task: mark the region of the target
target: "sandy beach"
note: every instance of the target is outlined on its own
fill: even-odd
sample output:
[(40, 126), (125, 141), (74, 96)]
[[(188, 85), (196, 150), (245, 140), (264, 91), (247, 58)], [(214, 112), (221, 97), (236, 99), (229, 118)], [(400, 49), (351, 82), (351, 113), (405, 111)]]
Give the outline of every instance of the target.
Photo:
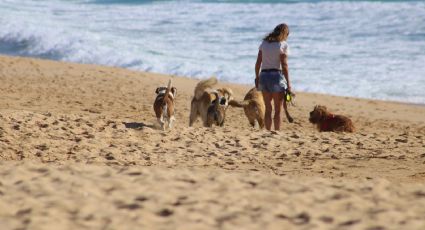
[[(283, 122), (281, 132), (272, 132), (250, 127), (242, 109), (229, 107), (224, 127), (203, 128), (199, 119), (194, 127), (188, 127), (190, 103), (197, 80), (181, 77), (139, 72), (109, 67), (68, 63), (27, 58), (0, 56), (0, 229), (366, 229), (371, 230), (394, 229), (425, 229), (425, 106), (297, 92), (296, 105), (288, 109), (295, 119), (294, 123)], [(158, 129), (152, 106), (155, 98), (155, 89), (166, 84), (170, 78), (177, 89), (175, 128), (165, 132)], [(308, 121), (308, 115), (316, 104), (326, 105), (333, 113), (346, 115), (352, 119), (356, 128), (356, 133), (320, 133)], [(223, 83), (218, 84), (233, 89), (235, 99), (241, 100), (252, 86)]]

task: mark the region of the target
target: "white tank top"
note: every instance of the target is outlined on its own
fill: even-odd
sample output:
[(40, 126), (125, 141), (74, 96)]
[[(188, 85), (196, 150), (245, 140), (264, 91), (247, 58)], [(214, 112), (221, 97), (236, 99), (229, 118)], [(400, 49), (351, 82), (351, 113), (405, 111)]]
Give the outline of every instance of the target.
[(271, 42), (263, 41), (258, 49), (262, 51), (262, 64), (261, 69), (281, 69), (280, 55), (283, 54), (289, 55), (289, 50), (288, 45), (286, 41), (278, 42)]

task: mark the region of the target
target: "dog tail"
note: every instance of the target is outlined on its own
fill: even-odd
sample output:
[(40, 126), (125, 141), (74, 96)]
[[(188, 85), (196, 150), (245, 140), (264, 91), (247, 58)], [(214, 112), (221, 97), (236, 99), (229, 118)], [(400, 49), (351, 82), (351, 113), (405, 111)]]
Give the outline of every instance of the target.
[(215, 109), (217, 109), (220, 105), (220, 98), (217, 92), (214, 92), (215, 98), (216, 96), (215, 103)]
[(217, 81), (216, 77), (211, 77), (211, 78), (200, 81), (196, 86), (194, 91), (194, 95), (195, 99), (199, 100), (202, 96), (202, 95), (206, 89), (210, 88), (216, 84), (217, 84), (218, 81)]
[(230, 100), (229, 103), (230, 106), (234, 107), (243, 108), (249, 105), (250, 104), (250, 100), (245, 100), (241, 102), (234, 100)]
[(169, 97), (171, 96), (169, 95), (171, 91), (171, 78), (168, 83), (168, 85), (164, 95), (163, 105), (165, 104), (165, 100), (168, 96)]

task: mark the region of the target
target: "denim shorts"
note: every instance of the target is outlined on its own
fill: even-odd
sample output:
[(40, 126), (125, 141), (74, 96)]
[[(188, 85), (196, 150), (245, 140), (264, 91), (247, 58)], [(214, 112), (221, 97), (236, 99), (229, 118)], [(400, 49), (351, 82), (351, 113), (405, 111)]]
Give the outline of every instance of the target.
[(272, 93), (279, 92), (284, 92), (286, 88), (286, 84), (284, 79), (282, 73), (278, 71), (273, 71), (271, 72), (261, 72), (260, 74), (259, 85), (258, 90)]

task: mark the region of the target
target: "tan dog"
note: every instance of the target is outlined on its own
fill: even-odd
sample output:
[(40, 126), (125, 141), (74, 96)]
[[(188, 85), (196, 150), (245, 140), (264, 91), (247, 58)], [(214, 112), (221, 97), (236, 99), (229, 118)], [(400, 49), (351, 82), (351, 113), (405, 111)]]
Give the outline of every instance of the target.
[[(265, 106), (264, 99), (262, 93), (255, 88), (253, 88), (248, 91), (244, 98), (244, 101), (240, 102), (233, 100), (229, 101), (229, 105), (235, 107), (242, 107), (249, 122), (251, 126), (255, 127), (255, 122), (256, 120), (261, 130), (264, 126)], [(287, 108), (286, 101), (283, 101), (283, 106), (287, 120), (291, 123), (293, 122), (293, 118), (290, 115)]]
[(316, 105), (313, 111), (310, 112), (310, 114), (309, 121), (314, 124), (316, 124), (319, 131), (326, 131), (349, 132), (354, 132), (354, 127), (351, 120), (348, 117), (340, 115), (335, 115), (327, 111), (327, 110), (326, 106)]
[(171, 87), (171, 81), (170, 79), (167, 87), (158, 87), (155, 92), (156, 92), (157, 96), (153, 105), (153, 106), (158, 122), (163, 130), (165, 130), (165, 123), (167, 123), (169, 129), (172, 128), (173, 122), (175, 121), (174, 114), (174, 106), (175, 108), (174, 102), (177, 90), (175, 87)]
[(239, 102), (235, 100), (231, 100), (229, 103), (230, 106), (237, 107), (242, 107), (244, 110), (246, 116), (251, 126), (253, 127), (255, 126), (255, 122), (256, 120), (261, 130), (264, 126), (265, 108), (264, 100), (261, 92), (255, 88), (250, 89), (244, 98), (244, 101), (240, 102)]
[[(208, 90), (217, 84), (217, 80), (214, 76), (210, 78), (205, 80), (200, 81), (195, 88), (194, 92), (194, 96), (191, 102), (191, 106), (189, 126), (192, 126), (197, 119), (199, 115), (202, 119), (204, 127), (211, 127), (213, 119), (208, 120), (208, 110), (211, 109), (210, 114), (214, 112), (211, 108), (220, 109), (220, 111), (214, 111), (221, 114), (219, 115), (224, 117), (220, 118), (220, 123), (221, 127), (223, 125), (225, 113), (223, 112), (228, 108), (228, 103), (232, 96), (232, 90), (228, 88), (224, 88), (218, 89), (214, 91)], [(216, 108), (215, 106), (211, 107), (213, 104), (212, 102), (218, 98), (219, 107)]]

